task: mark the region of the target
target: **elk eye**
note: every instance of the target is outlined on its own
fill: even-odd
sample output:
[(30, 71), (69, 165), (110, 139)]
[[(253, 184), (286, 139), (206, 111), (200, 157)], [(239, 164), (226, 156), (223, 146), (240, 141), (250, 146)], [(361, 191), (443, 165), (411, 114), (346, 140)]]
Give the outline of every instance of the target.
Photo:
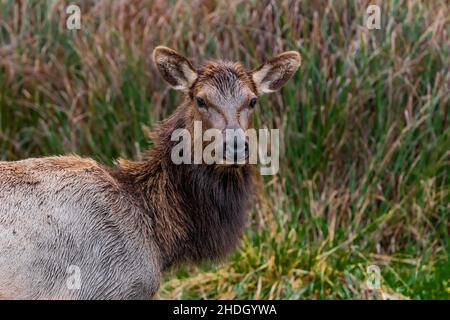
[(252, 110), (255, 106), (257, 102), (257, 98), (255, 97), (253, 97), (250, 101), (249, 106)]
[(195, 100), (196, 98), (196, 102), (198, 106), (198, 107), (202, 108), (206, 108), (206, 103), (204, 99), (200, 97), (196, 97)]

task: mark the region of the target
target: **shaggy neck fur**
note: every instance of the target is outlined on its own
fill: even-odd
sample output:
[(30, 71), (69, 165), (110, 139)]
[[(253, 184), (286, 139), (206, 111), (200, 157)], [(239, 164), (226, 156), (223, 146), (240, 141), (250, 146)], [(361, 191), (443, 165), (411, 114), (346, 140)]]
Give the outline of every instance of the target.
[(197, 262), (204, 260), (216, 260), (226, 255), (235, 248), (241, 236), (245, 222), (245, 216), (248, 211), (253, 190), (254, 168), (250, 166), (231, 167), (208, 165), (173, 164), (170, 157), (172, 147), (179, 142), (171, 142), (171, 133), (178, 128), (191, 128), (192, 118), (189, 113), (189, 102), (185, 101), (170, 118), (163, 121), (151, 138), (156, 143), (147, 153), (146, 160), (139, 162), (123, 160), (118, 162), (117, 173), (119, 178), (133, 194), (142, 205), (150, 221), (147, 236), (153, 238), (160, 250), (163, 267), (165, 269), (175, 264), (188, 261)]

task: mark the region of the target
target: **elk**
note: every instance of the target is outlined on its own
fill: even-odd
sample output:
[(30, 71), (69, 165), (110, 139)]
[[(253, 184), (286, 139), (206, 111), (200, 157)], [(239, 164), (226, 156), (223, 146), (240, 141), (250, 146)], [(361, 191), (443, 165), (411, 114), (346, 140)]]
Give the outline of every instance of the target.
[(223, 259), (237, 246), (244, 229), (246, 216), (251, 206), (256, 174), (255, 165), (173, 164), (170, 155), (173, 144), (170, 133), (179, 128), (191, 129), (194, 121), (201, 121), (204, 129), (251, 128), (257, 96), (278, 90), (290, 79), (300, 65), (300, 54), (291, 50), (275, 56), (254, 70), (246, 70), (241, 64), (224, 61), (210, 61), (197, 68), (186, 58), (171, 49), (160, 46), (153, 50), (153, 60), (162, 77), (174, 88), (184, 93), (184, 99), (171, 116), (161, 122), (152, 133), (154, 143), (142, 161), (118, 160), (112, 168), (90, 159), (73, 155), (35, 158), (12, 162), (0, 162), (0, 299), (153, 299), (158, 290), (162, 273), (173, 265)]

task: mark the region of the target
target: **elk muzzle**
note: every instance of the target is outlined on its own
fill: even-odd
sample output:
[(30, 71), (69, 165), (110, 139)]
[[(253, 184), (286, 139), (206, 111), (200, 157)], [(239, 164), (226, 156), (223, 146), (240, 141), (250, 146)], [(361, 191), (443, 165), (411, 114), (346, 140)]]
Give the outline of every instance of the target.
[(245, 133), (243, 129), (237, 126), (228, 126), (224, 131), (224, 160), (235, 163), (236, 162), (242, 162), (249, 158), (249, 144)]

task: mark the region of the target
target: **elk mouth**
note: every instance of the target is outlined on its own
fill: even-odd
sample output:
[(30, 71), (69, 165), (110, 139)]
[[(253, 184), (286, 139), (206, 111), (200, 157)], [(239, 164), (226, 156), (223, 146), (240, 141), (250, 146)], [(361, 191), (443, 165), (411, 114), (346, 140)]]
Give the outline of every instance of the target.
[(237, 138), (234, 138), (232, 142), (225, 142), (224, 145), (223, 155), (224, 155), (223, 159), (225, 164), (234, 165), (236, 166), (246, 164), (249, 157), (249, 146), (247, 141), (241, 141), (239, 142)]

